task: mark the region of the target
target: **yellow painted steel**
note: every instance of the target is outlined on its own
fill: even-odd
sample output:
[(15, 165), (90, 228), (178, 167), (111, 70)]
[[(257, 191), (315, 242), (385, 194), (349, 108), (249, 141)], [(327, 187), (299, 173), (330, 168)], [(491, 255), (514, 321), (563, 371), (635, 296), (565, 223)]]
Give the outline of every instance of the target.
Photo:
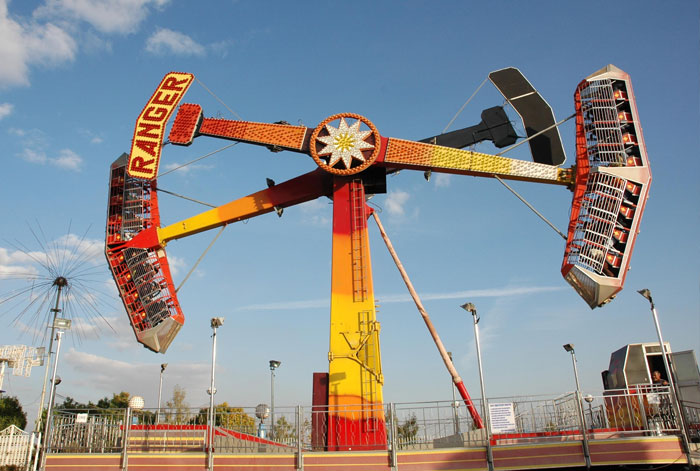
[(389, 138), (383, 162), (399, 164), (421, 169), (429, 169), (437, 171), (447, 171), (492, 177), (496, 175), (506, 178), (545, 183), (567, 185), (573, 184), (574, 176), (570, 169), (564, 170), (554, 166), (471, 151), (400, 139)]
[(178, 239), (201, 232), (270, 212), (277, 206), (285, 207), (315, 199), (325, 194), (326, 174), (320, 171), (313, 171), (288, 181), (238, 199), (186, 219), (164, 227), (157, 227), (158, 241), (163, 248), (169, 241)]
[(218, 227), (224, 224), (234, 222), (274, 210), (274, 204), (268, 199), (263, 197), (267, 189), (262, 191), (239, 199), (173, 224), (157, 229), (159, 240), (163, 246), (169, 241), (178, 239)]
[[(332, 254), (332, 281), (329, 360), (329, 406), (345, 406), (375, 404), (382, 405), (383, 399), (382, 389), (383, 381), (379, 343), (380, 326), (376, 318), (364, 196), (364, 191), (360, 188), (354, 210), (360, 212), (353, 215), (353, 205), (349, 182), (346, 187), (334, 192), (334, 228)], [(347, 407), (345, 412), (338, 411), (337, 415), (358, 419), (359, 409), (353, 413), (353, 407)], [(381, 407), (376, 411), (372, 411), (370, 416), (383, 419), (383, 411)], [(352, 228), (352, 219), (356, 220), (359, 227)]]

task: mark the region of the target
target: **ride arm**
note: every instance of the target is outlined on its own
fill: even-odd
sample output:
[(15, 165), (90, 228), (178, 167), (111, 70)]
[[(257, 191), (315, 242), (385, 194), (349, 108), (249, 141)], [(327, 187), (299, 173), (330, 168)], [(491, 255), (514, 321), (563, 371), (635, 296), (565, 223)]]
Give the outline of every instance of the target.
[[(561, 169), (555, 166), (503, 157), (428, 143), (381, 137), (377, 132), (375, 145), (380, 147), (374, 165), (396, 169), (410, 169), (488, 177), (498, 176), (507, 179), (572, 186), (575, 175), (571, 169)], [(321, 146), (316, 142), (312, 142), (314, 134), (318, 135), (318, 129), (314, 130), (302, 126), (204, 118), (201, 107), (195, 104), (183, 104), (179, 109), (169, 136), (170, 143), (181, 145), (190, 145), (195, 137), (203, 135), (227, 139), (270, 147), (276, 150), (288, 150), (312, 155), (312, 146)]]
[(401, 169), (430, 170), (435, 172), (459, 174), (493, 178), (498, 176), (504, 179), (526, 181), (559, 185), (573, 186), (575, 176), (572, 169), (564, 169), (550, 165), (498, 156), (426, 143), (393, 138), (382, 139), (382, 151), (377, 159), (377, 165)]
[(161, 246), (165, 246), (167, 242), (232, 223), (252, 218), (272, 211), (276, 208), (283, 208), (306, 202), (325, 195), (329, 195), (332, 189), (331, 176), (317, 168), (316, 170), (233, 201), (181, 221), (157, 229), (158, 242)]

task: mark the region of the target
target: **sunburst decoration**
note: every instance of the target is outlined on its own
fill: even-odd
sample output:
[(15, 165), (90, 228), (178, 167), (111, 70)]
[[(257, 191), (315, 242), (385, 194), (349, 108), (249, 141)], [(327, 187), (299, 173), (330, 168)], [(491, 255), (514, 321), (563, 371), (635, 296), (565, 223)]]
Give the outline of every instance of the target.
[(347, 125), (344, 117), (340, 117), (340, 125), (336, 128), (329, 123), (325, 126), (330, 135), (317, 138), (327, 146), (317, 153), (322, 156), (330, 154), (328, 165), (334, 167), (341, 159), (344, 163), (346, 169), (351, 168), (352, 158), (365, 162), (365, 158), (361, 150), (374, 148), (375, 146), (364, 141), (373, 132), (369, 131), (360, 131), (361, 120), (358, 120), (350, 126)]
[[(344, 113), (331, 116), (317, 126), (311, 137), (310, 153), (319, 166), (330, 173), (341, 175), (347, 175), (357, 173), (365, 169), (375, 161), (379, 153), (380, 147), (380, 136), (375, 126), (368, 120), (360, 115), (349, 113)], [(364, 125), (366, 130), (360, 128)]]

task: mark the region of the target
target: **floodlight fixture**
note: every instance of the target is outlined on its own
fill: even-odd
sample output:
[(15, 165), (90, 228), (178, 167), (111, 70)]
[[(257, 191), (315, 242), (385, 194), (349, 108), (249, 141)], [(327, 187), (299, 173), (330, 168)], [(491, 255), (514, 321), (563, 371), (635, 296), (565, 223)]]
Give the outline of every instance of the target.
[(476, 308), (474, 304), (470, 302), (469, 302), (462, 305), (461, 306), (463, 309), (473, 314), (477, 313), (476, 312)]
[(55, 329), (70, 330), (72, 321), (70, 319), (64, 318), (60, 318), (56, 317), (54, 321), (53, 326)]
[(563, 345), (564, 350), (570, 353), (574, 352), (574, 344), (570, 343)]
[(650, 290), (645, 288), (645, 289), (638, 290), (638, 293), (641, 295), (649, 301), (652, 307), (652, 309), (654, 308), (654, 304)]
[(270, 360), (269, 363), (270, 369), (273, 370), (277, 368), (281, 365), (281, 361), (274, 360)]
[(213, 328), (217, 328), (222, 326), (224, 322), (224, 317), (215, 317), (211, 318), (211, 327)]

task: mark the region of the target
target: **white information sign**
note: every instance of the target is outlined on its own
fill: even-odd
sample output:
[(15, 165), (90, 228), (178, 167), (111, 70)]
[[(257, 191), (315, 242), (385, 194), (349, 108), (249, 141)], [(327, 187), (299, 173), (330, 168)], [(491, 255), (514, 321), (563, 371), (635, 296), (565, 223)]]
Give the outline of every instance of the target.
[(491, 425), (491, 429), (492, 433), (512, 433), (517, 432), (515, 420), (514, 408), (512, 403), (489, 403), (489, 414)]
[(76, 416), (75, 423), (87, 423), (88, 417), (88, 413), (77, 413)]

